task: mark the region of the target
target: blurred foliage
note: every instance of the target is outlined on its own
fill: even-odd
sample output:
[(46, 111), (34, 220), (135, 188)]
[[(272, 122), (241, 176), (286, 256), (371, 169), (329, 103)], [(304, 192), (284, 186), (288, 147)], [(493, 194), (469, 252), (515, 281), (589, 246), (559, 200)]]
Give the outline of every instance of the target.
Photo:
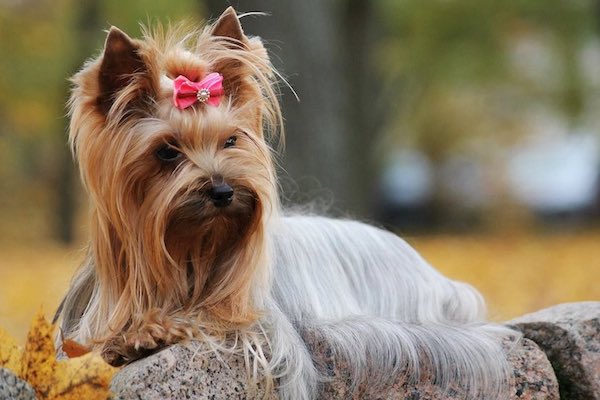
[[(379, 9), (385, 32), (384, 38), (378, 47), (376, 62), (394, 94), (390, 100), (398, 110), (390, 121), (392, 136), (387, 140), (421, 148), (434, 160), (441, 160), (449, 153), (455, 151), (474, 137), (505, 142), (522, 132), (524, 118), (531, 104), (553, 107), (556, 113), (563, 113), (575, 123), (580, 119), (587, 88), (580, 74), (579, 54), (586, 43), (597, 35), (596, 1), (554, 1), (447, 0), (381, 0)], [(535, 53), (525, 56), (517, 52), (517, 47), (530, 40), (551, 58), (553, 71), (544, 71), (531, 64), (523, 67), (536, 70), (530, 75), (518, 67), (520, 63), (545, 62), (533, 59)]]
[(139, 36), (140, 32), (140, 23), (147, 24), (158, 21), (164, 23), (181, 21), (183, 19), (200, 21), (201, 13), (200, 1), (186, 0), (176, 2), (165, 0), (137, 0), (124, 2), (117, 0), (102, 0), (102, 14), (105, 15), (108, 24), (117, 26), (128, 33), (132, 36)]
[[(598, 3), (591, 0), (519, 0), (508, 2), (497, 0), (377, 0), (371, 25), (378, 25), (370, 61), (385, 85), (373, 84), (373, 113), (378, 124), (384, 125), (385, 135), (369, 131), (371, 113), (365, 113), (364, 133), (373, 144), (381, 143), (381, 161), (394, 147), (411, 146), (421, 149), (436, 164), (457, 151), (469, 152), (482, 159), (495, 157), (493, 150), (513, 141), (527, 130), (527, 117), (535, 107), (543, 107), (566, 118), (575, 127), (581, 123), (590, 107), (590, 93), (597, 94), (598, 88), (582, 78), (581, 48), (592, 42), (597, 46)], [(206, 8), (202, 0), (182, 0), (175, 3), (165, 0), (123, 2), (112, 0), (78, 2), (74, 0), (0, 0), (0, 192), (0, 239), (9, 240), (17, 237), (30, 240), (57, 236), (50, 221), (58, 215), (65, 190), (71, 183), (62, 184), (68, 177), (65, 173), (66, 139), (64, 118), (68, 79), (87, 58), (98, 52), (104, 39), (100, 30), (115, 24), (134, 36), (139, 34), (139, 23), (186, 19), (199, 20)], [(335, 4), (352, 4), (346, 0)], [(374, 110), (383, 107), (383, 113)]]
[(56, 212), (58, 180), (63, 178), (61, 172), (61, 160), (67, 152), (65, 122), (68, 79), (88, 58), (100, 50), (105, 39), (101, 31), (115, 24), (134, 36), (139, 35), (139, 23), (186, 19), (199, 20), (199, 2), (188, 0), (177, 1), (177, 6), (166, 0), (120, 2), (115, 0), (78, 2), (74, 0), (0, 0), (0, 159), (0, 220), (0, 240), (25, 239), (29, 240), (52, 237), (52, 214)]
[(29, 179), (39, 177), (42, 171), (52, 164), (52, 152), (49, 148), (50, 138), (61, 126), (60, 119), (64, 102), (61, 90), (66, 72), (65, 61), (72, 58), (69, 44), (74, 40), (67, 24), (57, 24), (57, 21), (68, 21), (72, 16), (72, 9), (67, 6), (67, 1), (60, 0), (55, 2), (41, 2), (34, 4), (25, 3), (14, 7), (0, 7), (0, 98), (0, 146), (3, 161), (0, 165), (0, 175), (3, 183), (13, 176)]

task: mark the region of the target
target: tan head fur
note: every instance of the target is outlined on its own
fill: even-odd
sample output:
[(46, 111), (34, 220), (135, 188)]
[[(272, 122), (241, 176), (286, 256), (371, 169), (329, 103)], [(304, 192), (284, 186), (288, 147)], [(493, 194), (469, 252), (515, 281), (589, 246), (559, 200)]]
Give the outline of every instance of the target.
[[(258, 318), (263, 306), (261, 296), (270, 277), (265, 228), (278, 209), (277, 186), (271, 153), (266, 138), (275, 132), (281, 121), (274, 85), (274, 72), (260, 40), (244, 34), (234, 10), (230, 8), (213, 24), (201, 30), (188, 30), (181, 26), (146, 30), (141, 40), (132, 39), (116, 28), (111, 28), (102, 55), (88, 62), (73, 79), (74, 86), (70, 103), (70, 140), (91, 204), (91, 239), (88, 263), (94, 264), (97, 285), (92, 290), (89, 306), (83, 313), (76, 337), (102, 349), (107, 360), (117, 365), (130, 359), (123, 347), (145, 347), (140, 335), (128, 340), (128, 333), (150, 332), (147, 338), (158, 346), (196, 335), (197, 322), (213, 336), (249, 326)], [(178, 109), (172, 104), (173, 79), (180, 74), (196, 81), (210, 72), (222, 73), (225, 96), (218, 107), (198, 103), (187, 109)], [(213, 202), (211, 189), (224, 184), (234, 191), (226, 206)]]

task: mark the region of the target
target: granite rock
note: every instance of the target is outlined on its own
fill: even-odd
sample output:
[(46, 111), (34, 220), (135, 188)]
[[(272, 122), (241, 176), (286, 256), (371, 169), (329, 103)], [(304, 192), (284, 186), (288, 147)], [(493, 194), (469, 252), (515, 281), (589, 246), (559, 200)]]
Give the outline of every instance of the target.
[(560, 400), (558, 383), (551, 365), (545, 354), (534, 342), (526, 338), (522, 338), (519, 342), (508, 355), (508, 360), (513, 368), (513, 380), (511, 383), (511, 400)]
[(246, 371), (243, 357), (240, 355), (224, 357), (213, 352), (203, 351), (202, 346), (194, 342), (189, 342), (172, 346), (152, 355), (124, 367), (113, 377), (111, 388), (113, 395), (113, 399), (126, 400), (138, 399), (151, 400), (185, 399), (200, 400), (264, 398), (265, 392), (259, 385), (251, 386), (246, 379)]
[[(199, 343), (188, 343), (173, 346), (151, 356), (127, 366), (117, 373), (112, 382), (112, 388), (115, 399), (233, 399), (264, 398), (265, 391), (260, 387), (252, 387), (247, 383), (243, 357), (233, 356), (223, 359), (210, 352), (202, 352)], [(385, 388), (368, 386), (369, 384), (358, 385), (357, 390), (352, 394), (353, 383), (344, 365), (344, 360), (334, 359), (330, 350), (319, 338), (317, 334), (304, 335), (318, 368), (330, 379), (322, 385), (319, 399), (339, 399), (343, 398), (366, 399), (383, 399), (440, 400), (465, 399), (465, 393), (457, 387), (444, 392), (428, 382), (425, 375), (421, 383), (409, 383), (401, 376), (389, 383)], [(550, 364), (543, 353), (532, 341), (525, 339), (517, 343), (512, 338), (506, 340), (505, 346), (509, 354), (508, 358), (514, 370), (514, 378), (510, 384), (511, 400), (558, 400), (558, 386)]]
[(5, 368), (0, 368), (0, 399), (21, 400), (36, 400), (35, 390), (26, 382), (20, 379), (11, 371)]
[[(377, 400), (381, 399), (392, 400), (465, 400), (467, 396), (461, 387), (451, 387), (444, 392), (437, 386), (431, 384), (428, 376), (424, 375), (419, 383), (410, 383), (402, 376), (398, 377), (383, 388), (360, 384), (355, 392), (351, 392), (352, 381), (347, 368), (343, 360), (333, 358), (331, 352), (323, 342), (318, 339), (318, 335), (305, 335), (305, 339), (311, 351), (320, 371), (330, 378), (323, 386), (319, 399), (328, 400), (351, 398), (365, 400)], [(510, 400), (558, 400), (558, 385), (550, 364), (545, 355), (536, 344), (527, 339), (517, 341), (513, 338), (505, 338), (504, 347), (508, 354), (508, 360), (513, 369), (513, 376), (509, 385)], [(372, 371), (370, 375), (377, 374), (377, 371)]]
[(600, 400), (600, 302), (579, 302), (562, 304), (520, 317), (510, 322), (512, 325), (523, 332), (524, 336), (534, 341), (545, 352), (553, 367), (558, 379), (561, 398), (570, 399)]

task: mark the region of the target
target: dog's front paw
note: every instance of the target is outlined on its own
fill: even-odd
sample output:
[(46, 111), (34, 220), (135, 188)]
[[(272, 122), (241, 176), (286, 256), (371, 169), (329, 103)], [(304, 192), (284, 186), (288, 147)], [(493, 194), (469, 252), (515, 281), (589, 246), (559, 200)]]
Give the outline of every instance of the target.
[(148, 356), (170, 345), (197, 337), (198, 328), (193, 319), (185, 316), (168, 316), (163, 314), (158, 310), (151, 310), (145, 314), (143, 318), (132, 323), (126, 331), (117, 334), (106, 341), (102, 347), (101, 354), (106, 362), (114, 366), (120, 366)]
[(104, 343), (101, 352), (103, 359), (109, 364), (113, 366), (120, 366), (148, 356), (164, 348), (167, 344), (156, 331), (143, 328), (134, 332), (126, 332), (111, 338)]
[(101, 355), (104, 360), (110, 365), (114, 367), (118, 367), (123, 365), (127, 363), (127, 356), (124, 350), (124, 339), (121, 337), (115, 336), (106, 341), (103, 345), (101, 349)]

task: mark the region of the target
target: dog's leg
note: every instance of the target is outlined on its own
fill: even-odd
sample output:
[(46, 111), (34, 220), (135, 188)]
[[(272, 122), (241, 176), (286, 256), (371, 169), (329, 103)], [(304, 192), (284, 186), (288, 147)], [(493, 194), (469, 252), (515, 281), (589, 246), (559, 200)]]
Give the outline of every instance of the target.
[(148, 312), (138, 321), (131, 324), (126, 331), (114, 336), (105, 342), (100, 353), (106, 362), (114, 366), (120, 366), (148, 356), (170, 345), (194, 338), (198, 336), (198, 326), (194, 323), (194, 319), (188, 316), (166, 315), (155, 309)]

